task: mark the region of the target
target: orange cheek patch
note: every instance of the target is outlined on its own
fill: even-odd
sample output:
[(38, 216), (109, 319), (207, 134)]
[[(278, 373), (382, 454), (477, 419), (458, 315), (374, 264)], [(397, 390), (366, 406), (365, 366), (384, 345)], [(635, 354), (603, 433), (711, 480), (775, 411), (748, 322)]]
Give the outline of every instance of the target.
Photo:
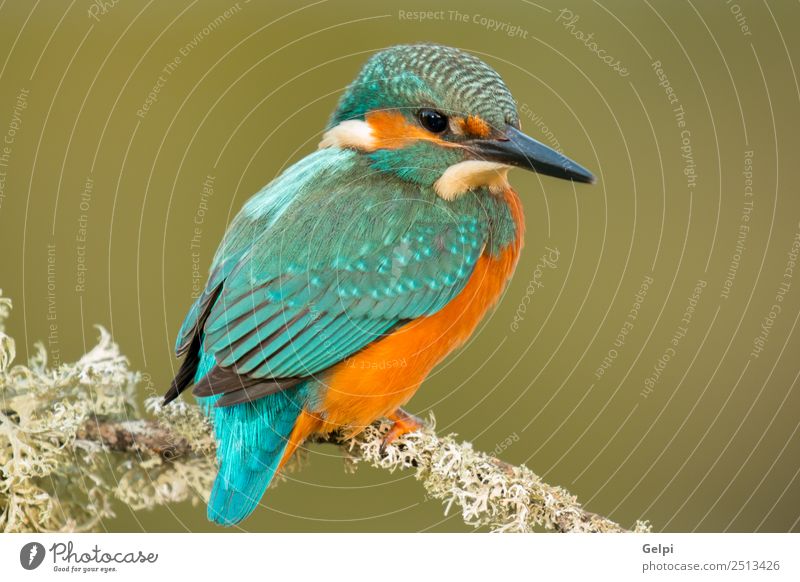
[(376, 111), (367, 114), (364, 119), (369, 124), (374, 142), (374, 149), (398, 149), (406, 146), (409, 142), (419, 140), (428, 140), (445, 147), (451, 147), (453, 144), (437, 138), (424, 129), (408, 121), (406, 117), (397, 111)]
[(460, 125), (464, 134), (471, 137), (486, 138), (490, 136), (491, 132), (491, 128), (488, 123), (479, 117), (471, 115), (460, 120)]

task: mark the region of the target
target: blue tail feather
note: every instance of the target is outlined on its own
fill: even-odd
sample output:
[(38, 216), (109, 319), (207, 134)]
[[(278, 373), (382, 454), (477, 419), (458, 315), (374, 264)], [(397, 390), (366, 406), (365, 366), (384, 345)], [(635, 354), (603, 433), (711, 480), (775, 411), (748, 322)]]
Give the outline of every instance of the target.
[[(208, 518), (217, 523), (228, 526), (236, 524), (248, 516), (255, 509), (276, 472), (287, 445), (288, 438), (303, 407), (305, 400), (306, 388), (303, 383), (287, 390), (269, 395), (257, 400), (227, 407), (215, 408), (214, 403), (220, 396), (214, 396), (200, 399), (202, 406), (214, 425), (217, 444), (217, 455), (219, 470), (208, 503)], [(196, 378), (201, 378), (210, 366), (205, 357), (201, 361)]]

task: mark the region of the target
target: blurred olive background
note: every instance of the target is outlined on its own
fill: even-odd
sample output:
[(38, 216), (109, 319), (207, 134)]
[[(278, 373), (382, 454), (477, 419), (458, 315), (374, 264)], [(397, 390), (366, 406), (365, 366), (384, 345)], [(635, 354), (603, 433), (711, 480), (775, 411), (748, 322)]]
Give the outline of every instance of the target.
[[(500, 72), (518, 101), (524, 130), (596, 171), (599, 183), (591, 188), (515, 171), (511, 179), (525, 200), (528, 239), (519, 269), (501, 304), (470, 344), (437, 369), (409, 405), (419, 415), (435, 412), (439, 432), (454, 432), (511, 463), (525, 463), (550, 482), (570, 488), (589, 509), (627, 524), (649, 518), (657, 531), (783, 531), (800, 529), (798, 342), (800, 271), (790, 262), (800, 229), (798, 120), (800, 92), (793, 62), (800, 61), (796, 35), (800, 6), (791, 2), (578, 1), (414, 2), (188, 2), (8, 0), (0, 10), (0, 230), (2, 253), (1, 288), (16, 304), (8, 327), (24, 360), (36, 340), (47, 340), (51, 361), (73, 361), (95, 343), (95, 323), (109, 328), (134, 368), (148, 375), (141, 396), (164, 392), (177, 366), (172, 349), (177, 330), (229, 221), (247, 198), (293, 162), (313, 151), (336, 100), (370, 53), (394, 43), (432, 41), (461, 47), (483, 58)], [(314, 446), (307, 467), (273, 490), (243, 529), (275, 531), (469, 531), (458, 515), (444, 516), (440, 501), (428, 500), (411, 474), (389, 474), (365, 467), (346, 475), (336, 448)], [(185, 504), (147, 513), (118, 507), (118, 517), (103, 524), (108, 531), (211, 531), (203, 505)]]

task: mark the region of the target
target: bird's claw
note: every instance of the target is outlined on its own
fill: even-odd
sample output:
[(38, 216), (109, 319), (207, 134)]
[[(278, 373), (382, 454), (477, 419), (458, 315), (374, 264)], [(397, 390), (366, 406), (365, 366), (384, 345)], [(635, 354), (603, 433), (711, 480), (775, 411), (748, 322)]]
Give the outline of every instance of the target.
[(412, 432), (416, 432), (425, 427), (425, 424), (423, 420), (407, 412), (400, 407), (393, 413), (388, 415), (388, 419), (392, 421), (392, 426), (383, 439), (379, 451), (381, 456), (385, 455), (387, 446), (402, 436)]

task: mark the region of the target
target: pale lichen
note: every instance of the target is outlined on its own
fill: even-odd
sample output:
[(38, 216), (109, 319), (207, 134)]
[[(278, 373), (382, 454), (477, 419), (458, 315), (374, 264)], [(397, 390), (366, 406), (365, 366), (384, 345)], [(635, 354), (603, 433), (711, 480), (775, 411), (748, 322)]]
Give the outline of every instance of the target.
[[(422, 482), (428, 497), (442, 501), (446, 514), (457, 507), (465, 524), (497, 532), (530, 532), (540, 528), (564, 532), (621, 532), (627, 530), (615, 522), (584, 510), (572, 494), (560, 487), (544, 483), (541, 478), (524, 466), (511, 466), (485, 453), (474, 450), (471, 443), (457, 441), (451, 436), (438, 436), (433, 429), (434, 422), (432, 416), (426, 429), (402, 436), (382, 450), (381, 445), (390, 425), (386, 422), (373, 424), (349, 442), (353, 463), (366, 462), (373, 466), (392, 471), (400, 469), (415, 471), (416, 478)], [(641, 532), (650, 531), (650, 526), (645, 522), (636, 522), (634, 531)]]
[[(214, 441), (208, 420), (198, 406), (179, 401), (164, 407), (159, 396), (146, 399), (145, 408), (153, 419), (142, 419), (136, 404), (137, 386), (141, 379), (102, 327), (97, 345), (77, 362), (48, 368), (47, 351), (40, 343), (26, 365), (14, 365), (15, 345), (2, 326), (11, 309), (11, 300), (0, 295), (0, 530), (5, 531), (88, 531), (98, 529), (103, 519), (113, 516), (112, 500), (116, 498), (136, 511), (188, 500), (197, 503), (208, 494), (215, 474)], [(584, 510), (573, 495), (562, 488), (546, 484), (528, 468), (509, 465), (449, 436), (436, 436), (431, 418), (428, 429), (406, 435), (383, 447), (389, 422), (377, 422), (350, 440), (329, 439), (345, 449), (347, 466), (353, 470), (362, 461), (390, 471), (414, 470), (430, 498), (441, 500), (447, 513), (457, 508), (466, 524), (498, 532), (524, 532), (547, 529), (564, 532), (617, 532), (626, 530), (613, 521)], [(636, 522), (633, 531), (650, 531), (647, 522)], [(295, 455), (295, 461), (283, 470), (290, 470), (302, 461), (302, 455)]]
[[(128, 361), (104, 329), (98, 328), (100, 337), (96, 346), (76, 362), (48, 368), (46, 348), (39, 342), (27, 364), (15, 364), (15, 343), (5, 332), (3, 324), (11, 309), (11, 301), (0, 293), (0, 531), (89, 531), (97, 529), (102, 520), (113, 516), (112, 499), (116, 497), (135, 508), (152, 507), (157, 504), (198, 498), (193, 492), (208, 490), (213, 472), (213, 457), (195, 456), (173, 459), (143, 447), (127, 447), (123, 451), (107, 442), (85, 437), (95, 427), (106, 426), (108, 422), (137, 422), (136, 394), (140, 376), (130, 369)], [(206, 447), (212, 441), (206, 431)]]

